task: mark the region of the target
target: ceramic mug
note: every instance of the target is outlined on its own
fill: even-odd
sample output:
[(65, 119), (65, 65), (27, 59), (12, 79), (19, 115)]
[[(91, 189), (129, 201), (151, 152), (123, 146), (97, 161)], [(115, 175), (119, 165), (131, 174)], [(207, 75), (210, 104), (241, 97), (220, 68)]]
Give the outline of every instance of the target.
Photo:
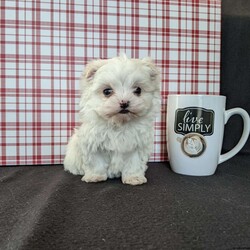
[[(171, 169), (175, 172), (180, 174), (196, 176), (207, 176), (215, 173), (217, 165), (229, 159), (238, 153), (242, 149), (248, 138), (250, 130), (250, 119), (248, 114), (243, 108), (236, 108), (225, 110), (226, 100), (226, 96), (216, 95), (168, 95), (167, 114), (167, 143), (168, 153)], [(237, 145), (231, 150), (225, 154), (221, 154), (222, 142), (223, 144), (224, 127), (228, 120), (233, 115), (239, 115), (243, 118), (244, 126), (243, 131), (240, 139)]]

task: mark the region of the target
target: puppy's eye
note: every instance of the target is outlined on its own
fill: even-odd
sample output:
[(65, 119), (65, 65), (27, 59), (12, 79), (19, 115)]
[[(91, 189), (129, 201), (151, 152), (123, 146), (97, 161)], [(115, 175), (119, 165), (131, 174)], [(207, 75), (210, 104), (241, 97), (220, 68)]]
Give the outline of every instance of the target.
[(104, 96), (108, 97), (112, 95), (113, 91), (111, 88), (107, 88), (103, 90), (103, 92)]
[(140, 96), (141, 94), (141, 88), (139, 87), (137, 87), (134, 92), (135, 95)]

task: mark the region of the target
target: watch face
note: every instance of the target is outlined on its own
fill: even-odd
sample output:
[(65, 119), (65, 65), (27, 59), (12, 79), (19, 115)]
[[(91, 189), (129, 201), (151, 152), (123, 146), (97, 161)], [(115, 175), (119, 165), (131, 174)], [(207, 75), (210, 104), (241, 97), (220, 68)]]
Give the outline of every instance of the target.
[(206, 143), (205, 138), (201, 135), (197, 133), (190, 133), (186, 135), (185, 135), (182, 140), (181, 147), (183, 152), (190, 157), (197, 157), (201, 155), (205, 151), (206, 147)]

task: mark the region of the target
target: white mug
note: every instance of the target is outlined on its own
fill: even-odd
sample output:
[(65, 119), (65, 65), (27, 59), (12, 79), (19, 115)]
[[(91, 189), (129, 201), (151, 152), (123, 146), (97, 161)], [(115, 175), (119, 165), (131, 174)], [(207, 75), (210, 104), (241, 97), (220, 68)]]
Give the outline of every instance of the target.
[[(248, 113), (244, 110), (240, 108), (236, 108), (225, 110), (226, 96), (214, 95), (168, 95), (167, 114), (167, 145), (168, 153), (171, 169), (175, 172), (180, 174), (196, 176), (208, 176), (215, 173), (217, 165), (229, 159), (238, 153), (242, 149), (248, 138), (250, 130), (250, 119)], [(221, 154), (224, 131), (224, 127), (230, 117), (237, 114), (242, 117), (244, 124), (242, 135), (237, 145), (231, 150), (225, 154)]]

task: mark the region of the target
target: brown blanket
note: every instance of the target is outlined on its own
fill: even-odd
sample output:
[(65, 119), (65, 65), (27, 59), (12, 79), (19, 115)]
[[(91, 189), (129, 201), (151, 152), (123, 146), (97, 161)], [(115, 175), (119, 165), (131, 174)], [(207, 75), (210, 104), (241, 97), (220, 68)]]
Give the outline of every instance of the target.
[(179, 175), (172, 172), (167, 163), (151, 163), (147, 173), (148, 183), (141, 186), (134, 186), (123, 185), (119, 179), (96, 184), (87, 184), (81, 181), (79, 176), (74, 176), (63, 171), (62, 166), (8, 167), (0, 168), (0, 249), (160, 249), (233, 249), (250, 247), (250, 156), (238, 156), (219, 166), (218, 170), (214, 176), (206, 177), (191, 177)]

